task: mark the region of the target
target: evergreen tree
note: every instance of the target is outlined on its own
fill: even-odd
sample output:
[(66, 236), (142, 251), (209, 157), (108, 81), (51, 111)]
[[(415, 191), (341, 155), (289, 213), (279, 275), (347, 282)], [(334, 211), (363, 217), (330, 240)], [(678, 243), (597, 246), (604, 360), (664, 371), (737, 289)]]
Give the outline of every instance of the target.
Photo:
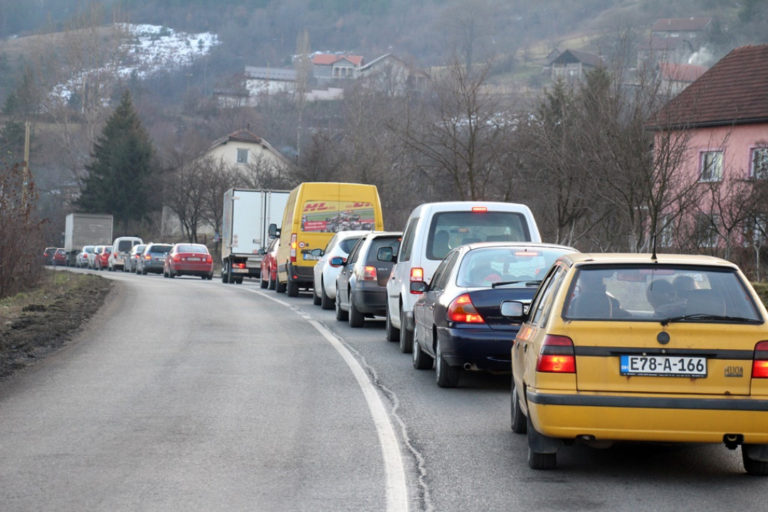
[(91, 163), (85, 167), (89, 174), (82, 182), (80, 199), (76, 203), (83, 211), (95, 213), (111, 213), (115, 218), (116, 222), (124, 224), (129, 221), (139, 221), (145, 218), (151, 190), (151, 178), (154, 170), (152, 162), (153, 150), (150, 140), (143, 128), (132, 104), (130, 93), (126, 91), (123, 95), (120, 104), (108, 120), (102, 133), (94, 145)]
[(16, 164), (20, 164), (23, 160), (25, 137), (25, 128), (24, 123), (8, 119), (0, 130), (0, 168), (9, 168)]

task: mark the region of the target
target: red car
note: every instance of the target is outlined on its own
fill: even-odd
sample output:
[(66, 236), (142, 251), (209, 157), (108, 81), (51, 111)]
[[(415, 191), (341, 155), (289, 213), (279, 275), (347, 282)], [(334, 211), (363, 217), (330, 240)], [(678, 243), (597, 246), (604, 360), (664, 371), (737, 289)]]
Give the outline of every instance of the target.
[(101, 270), (108, 267), (108, 260), (112, 250), (112, 246), (99, 246), (96, 248), (96, 252), (94, 260), (94, 269)]
[(262, 260), (260, 273), (261, 279), (260, 284), (262, 288), (276, 289), (277, 267), (277, 262), (276, 257), (279, 246), (279, 237), (272, 239)]
[(57, 248), (53, 255), (52, 260), (52, 266), (67, 266), (67, 253), (65, 249), (61, 248)]
[(185, 243), (179, 243), (174, 245), (165, 260), (163, 272), (164, 277), (173, 278), (177, 276), (186, 275), (200, 276), (201, 278), (210, 280), (213, 276), (213, 260), (206, 246), (201, 244)]
[(43, 260), (45, 265), (49, 265), (53, 264), (53, 258), (55, 253), (57, 249), (56, 247), (46, 247), (43, 254)]

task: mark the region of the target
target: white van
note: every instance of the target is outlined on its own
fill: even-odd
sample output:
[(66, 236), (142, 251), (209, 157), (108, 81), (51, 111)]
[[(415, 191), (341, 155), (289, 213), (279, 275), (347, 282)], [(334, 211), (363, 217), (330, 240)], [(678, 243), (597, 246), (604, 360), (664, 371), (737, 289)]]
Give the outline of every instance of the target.
[(144, 244), (143, 240), (139, 237), (123, 236), (114, 239), (112, 249), (108, 261), (108, 270), (112, 271), (118, 269), (127, 270), (126, 265), (130, 256), (131, 251), (135, 245)]
[(516, 241), (541, 242), (540, 234), (530, 209), (525, 205), (513, 203), (476, 201), (425, 203), (415, 208), (408, 218), (394, 268), (387, 284), (386, 338), (390, 341), (400, 341), (400, 351), (411, 353), (413, 342), (413, 306), (422, 292), (411, 289), (411, 283), (419, 281), (429, 282), (437, 266), (452, 248), (469, 243), (491, 241)]

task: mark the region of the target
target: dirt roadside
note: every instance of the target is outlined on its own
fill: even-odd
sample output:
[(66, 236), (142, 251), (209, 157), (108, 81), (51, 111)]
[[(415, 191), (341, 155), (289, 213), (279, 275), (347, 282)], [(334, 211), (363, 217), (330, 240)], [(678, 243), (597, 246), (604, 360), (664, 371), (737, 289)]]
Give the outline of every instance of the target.
[(86, 321), (100, 308), (114, 283), (100, 276), (63, 271), (46, 270), (39, 287), (33, 291), (0, 300), (0, 380), (6, 379), (14, 373), (34, 363), (67, 343)]

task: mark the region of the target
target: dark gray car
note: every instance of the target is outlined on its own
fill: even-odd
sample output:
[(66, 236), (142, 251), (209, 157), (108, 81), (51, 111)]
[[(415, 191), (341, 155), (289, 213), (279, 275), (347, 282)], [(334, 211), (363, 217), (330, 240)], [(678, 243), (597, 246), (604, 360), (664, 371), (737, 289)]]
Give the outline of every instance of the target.
[(160, 274), (163, 272), (164, 263), (167, 253), (172, 249), (172, 244), (158, 243), (149, 243), (145, 248), (138, 261), (137, 272), (138, 273), (145, 275), (149, 272)]
[[(391, 255), (398, 253), (401, 237), (401, 232), (387, 232), (375, 231), (366, 235), (354, 246), (345, 262), (341, 257), (332, 258), (332, 264), (342, 265), (336, 284), (336, 320), (348, 320), (351, 327), (363, 327), (365, 317), (386, 316), (386, 283), (389, 278), (393, 265)], [(379, 257), (380, 252), (385, 253), (387, 257)]]

